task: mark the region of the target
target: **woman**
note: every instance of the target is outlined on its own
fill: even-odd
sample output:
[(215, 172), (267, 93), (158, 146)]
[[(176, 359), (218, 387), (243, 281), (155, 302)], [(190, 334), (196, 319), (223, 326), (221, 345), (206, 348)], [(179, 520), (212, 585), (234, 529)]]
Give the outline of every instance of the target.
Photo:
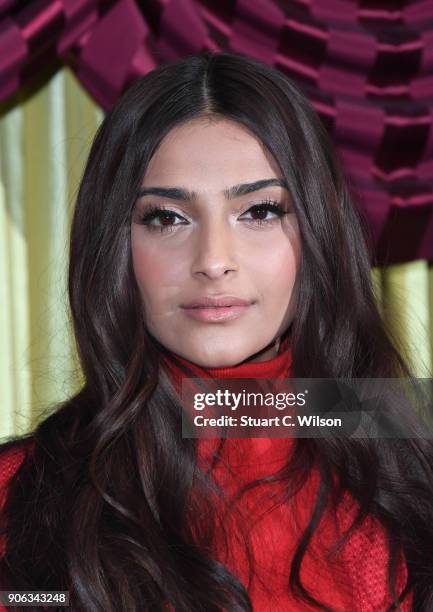
[(270, 378), (287, 377), (410, 377), (410, 372), (383, 327), (370, 284), (370, 261), (363, 224), (352, 203), (324, 128), (300, 91), (278, 71), (239, 55), (221, 53), (190, 57), (157, 69), (135, 83), (106, 117), (93, 143), (78, 195), (71, 236), (69, 288), (75, 335), (85, 380), (83, 389), (42, 422), (32, 434), (2, 446), (4, 551), (0, 568), (1, 589), (70, 590), (73, 610), (341, 610), (431, 610), (433, 606), (433, 457), (431, 441), (408, 439), (202, 439), (182, 438), (180, 393), (184, 377)]

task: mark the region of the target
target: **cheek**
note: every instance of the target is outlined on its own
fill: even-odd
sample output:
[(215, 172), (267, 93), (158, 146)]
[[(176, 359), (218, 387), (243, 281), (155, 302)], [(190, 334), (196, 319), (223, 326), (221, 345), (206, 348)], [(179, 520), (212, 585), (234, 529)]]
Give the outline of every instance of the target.
[(172, 265), (170, 265), (161, 249), (145, 247), (137, 241), (132, 243), (132, 257), (134, 273), (143, 298), (149, 301), (151, 297), (155, 297), (155, 288), (170, 285), (176, 276), (176, 271)]
[(260, 290), (264, 298), (269, 297), (284, 299), (289, 298), (296, 280), (299, 264), (299, 258), (300, 254), (298, 242), (283, 240), (280, 244), (276, 243), (265, 251), (256, 252), (254, 256), (254, 266), (256, 282), (260, 285)]
[(182, 287), (182, 280), (185, 275), (184, 262), (182, 258), (174, 258), (168, 253), (166, 248), (155, 246), (149, 243), (143, 244), (142, 240), (133, 240), (131, 245), (133, 270), (144, 304), (152, 314), (166, 312), (172, 307), (172, 302), (176, 300)]

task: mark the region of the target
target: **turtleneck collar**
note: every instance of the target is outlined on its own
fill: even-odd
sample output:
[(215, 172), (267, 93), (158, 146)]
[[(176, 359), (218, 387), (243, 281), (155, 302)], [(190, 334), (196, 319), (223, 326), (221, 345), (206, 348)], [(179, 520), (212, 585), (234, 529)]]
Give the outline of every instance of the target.
[[(245, 362), (231, 367), (207, 368), (198, 365), (166, 349), (161, 346), (161, 365), (167, 373), (177, 394), (182, 396), (182, 381), (186, 378), (281, 378), (291, 378), (292, 358), (291, 335), (290, 330), (282, 337), (277, 355), (268, 360), (253, 362)], [(225, 441), (224, 452), (227, 456), (227, 460), (232, 466), (237, 465), (235, 482), (242, 475), (253, 478), (263, 476), (262, 472), (269, 469), (269, 462), (272, 462), (272, 469), (277, 469), (278, 465), (283, 465), (293, 444), (293, 440), (289, 438), (274, 439), (264, 438), (245, 438), (243, 439), (229, 439)], [(198, 456), (205, 466), (210, 465), (218, 444), (218, 439), (209, 439), (203, 438), (198, 440)], [(240, 467), (245, 464), (245, 468)]]

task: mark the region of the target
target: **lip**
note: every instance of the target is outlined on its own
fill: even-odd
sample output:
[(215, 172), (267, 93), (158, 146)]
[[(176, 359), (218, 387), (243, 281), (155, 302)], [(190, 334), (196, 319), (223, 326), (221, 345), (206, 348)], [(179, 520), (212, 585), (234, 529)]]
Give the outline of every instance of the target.
[(247, 304), (240, 306), (239, 305), (214, 307), (196, 307), (184, 308), (185, 313), (189, 316), (199, 321), (216, 322), (223, 322), (237, 319), (246, 313), (252, 304), (247, 302)]
[(205, 296), (194, 299), (190, 302), (182, 306), (184, 309), (206, 308), (204, 309), (211, 308), (236, 307), (245, 307), (249, 306), (253, 302), (233, 296), (228, 295), (224, 296), (212, 296), (208, 295), (210, 296)]

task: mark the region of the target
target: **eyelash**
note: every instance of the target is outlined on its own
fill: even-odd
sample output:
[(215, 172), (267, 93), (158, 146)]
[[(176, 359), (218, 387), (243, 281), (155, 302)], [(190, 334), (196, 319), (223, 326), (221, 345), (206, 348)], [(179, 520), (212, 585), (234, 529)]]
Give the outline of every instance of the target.
[[(161, 218), (162, 214), (165, 213), (175, 217), (181, 217), (177, 213), (158, 205), (150, 205), (140, 219), (140, 224), (145, 225), (148, 231), (170, 232), (180, 225), (185, 225), (182, 223), (165, 226), (151, 225), (150, 222), (156, 218)], [(279, 216), (276, 218), (281, 218), (288, 213), (284, 209), (276, 200), (267, 199), (249, 208), (246, 212), (261, 210), (271, 211)], [(256, 224), (259, 226), (267, 225), (274, 222), (277, 219), (273, 218), (271, 219), (267, 219), (249, 220), (250, 223)]]

